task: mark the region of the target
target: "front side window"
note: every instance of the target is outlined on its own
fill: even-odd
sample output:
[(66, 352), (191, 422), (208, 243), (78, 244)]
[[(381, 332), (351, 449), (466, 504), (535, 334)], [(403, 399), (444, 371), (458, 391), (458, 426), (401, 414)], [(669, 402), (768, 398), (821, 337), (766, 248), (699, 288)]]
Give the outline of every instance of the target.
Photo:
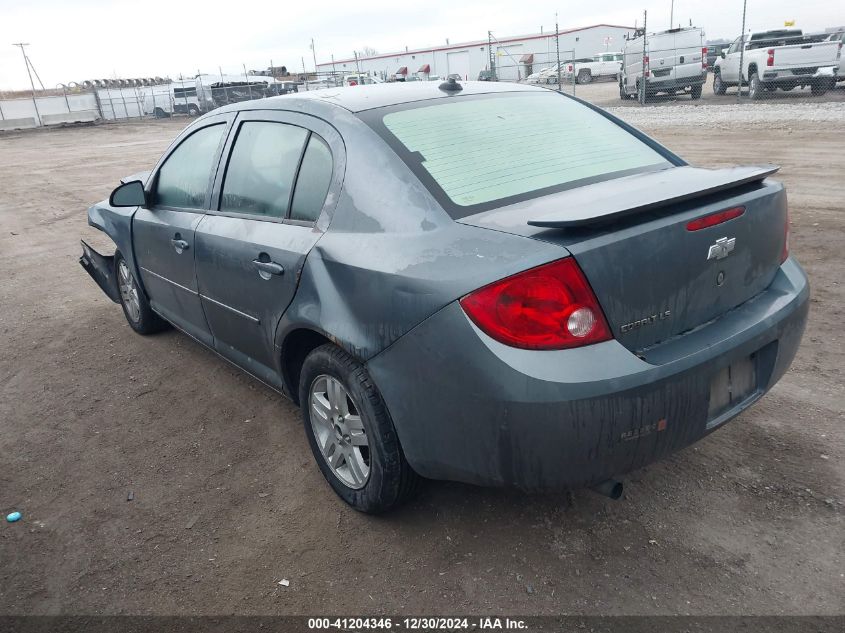
[(304, 129), (296, 126), (273, 122), (248, 121), (241, 124), (229, 161), (225, 177), (220, 205), (221, 211), (283, 219), (287, 214), (294, 182), (308, 132)]
[(603, 115), (572, 99), (555, 93), (543, 91), (535, 93), (517, 93), (460, 97), (382, 109), (363, 117), (397, 152), (454, 218), (534, 197), (628, 174), (667, 168), (672, 165), (662, 154)]
[(155, 203), (160, 206), (190, 209), (198, 209), (203, 207), (218, 149), (226, 129), (226, 125), (222, 123), (203, 128), (190, 135), (172, 152), (158, 172), (155, 194)]

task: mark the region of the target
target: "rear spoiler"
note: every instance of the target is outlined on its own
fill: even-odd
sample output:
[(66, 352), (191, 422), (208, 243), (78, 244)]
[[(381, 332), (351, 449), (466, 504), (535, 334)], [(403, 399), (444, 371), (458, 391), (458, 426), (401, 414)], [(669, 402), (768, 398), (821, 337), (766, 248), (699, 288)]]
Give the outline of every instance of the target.
[(586, 226), (661, 208), (724, 191), (762, 180), (778, 171), (779, 167), (774, 165), (757, 165), (717, 169), (707, 169), (684, 166), (633, 175), (576, 188), (563, 193), (556, 201), (556, 212), (528, 220), (528, 225), (551, 228), (562, 228)]

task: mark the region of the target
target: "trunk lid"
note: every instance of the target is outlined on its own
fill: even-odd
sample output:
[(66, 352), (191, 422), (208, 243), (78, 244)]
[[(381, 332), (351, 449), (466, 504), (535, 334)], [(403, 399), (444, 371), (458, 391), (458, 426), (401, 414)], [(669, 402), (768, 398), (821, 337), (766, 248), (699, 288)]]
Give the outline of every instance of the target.
[[(638, 351), (702, 325), (750, 299), (770, 285), (781, 263), (787, 208), (785, 191), (779, 183), (762, 180), (773, 168), (740, 168), (732, 170), (706, 170), (689, 167), (678, 167), (655, 173), (636, 175), (558, 193), (460, 219), (466, 224), (507, 232), (561, 245), (575, 258), (591, 284), (616, 339), (631, 351)], [(687, 229), (689, 221), (740, 206), (746, 208), (741, 216), (694, 232)], [(732, 240), (733, 248), (724, 249), (717, 245)]]

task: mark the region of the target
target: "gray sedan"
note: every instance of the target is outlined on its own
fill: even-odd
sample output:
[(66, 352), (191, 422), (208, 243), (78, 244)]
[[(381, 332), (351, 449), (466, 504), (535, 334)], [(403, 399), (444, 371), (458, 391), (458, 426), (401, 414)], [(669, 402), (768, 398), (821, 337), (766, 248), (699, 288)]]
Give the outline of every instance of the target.
[(151, 171), (129, 177), (106, 200), (88, 209), (89, 222), (113, 239), (114, 254), (101, 255), (84, 243), (81, 263), (108, 296), (121, 305), (131, 328), (144, 335), (174, 326), (299, 404), (316, 463), (335, 492), (356, 509), (373, 513), (393, 507), (411, 494), (422, 477), (541, 491), (588, 486), (618, 497), (616, 477), (685, 447), (718, 428), (760, 398), (787, 370), (799, 346), (807, 315), (809, 290), (805, 273), (788, 252), (788, 216), (785, 188), (769, 178), (777, 169), (767, 165), (708, 170), (693, 167), (648, 137), (596, 107), (546, 89), (518, 85), (451, 81), (332, 89), (233, 104), (197, 119), (180, 134)]

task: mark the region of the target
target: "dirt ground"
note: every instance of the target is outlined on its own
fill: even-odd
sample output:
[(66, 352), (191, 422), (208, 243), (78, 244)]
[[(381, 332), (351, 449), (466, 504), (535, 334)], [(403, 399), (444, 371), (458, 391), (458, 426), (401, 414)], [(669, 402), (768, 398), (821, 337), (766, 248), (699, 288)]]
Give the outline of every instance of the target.
[(86, 224), (86, 205), (105, 197), (121, 176), (150, 167), (185, 120), (0, 135), (0, 511), (21, 510), (23, 521), (0, 524), (0, 614), (458, 614), (836, 614), (845, 611), (845, 439), (843, 386), (845, 301), (845, 178), (845, 157), (841, 137), (823, 126), (802, 125), (799, 112), (789, 134), (751, 127), (745, 130), (687, 127), (646, 130), (690, 161), (701, 165), (770, 161), (780, 164), (792, 205), (792, 250), (811, 276), (813, 295), (809, 326), (793, 368), (767, 397), (720, 431), (669, 459), (627, 476), (625, 499), (614, 502), (586, 491), (545, 497), (429, 481), (415, 502), (386, 517), (368, 517), (348, 509), (332, 493), (312, 460), (296, 407), (176, 331), (145, 338), (131, 332), (118, 306), (109, 302), (77, 263), (80, 236), (108, 244)]

